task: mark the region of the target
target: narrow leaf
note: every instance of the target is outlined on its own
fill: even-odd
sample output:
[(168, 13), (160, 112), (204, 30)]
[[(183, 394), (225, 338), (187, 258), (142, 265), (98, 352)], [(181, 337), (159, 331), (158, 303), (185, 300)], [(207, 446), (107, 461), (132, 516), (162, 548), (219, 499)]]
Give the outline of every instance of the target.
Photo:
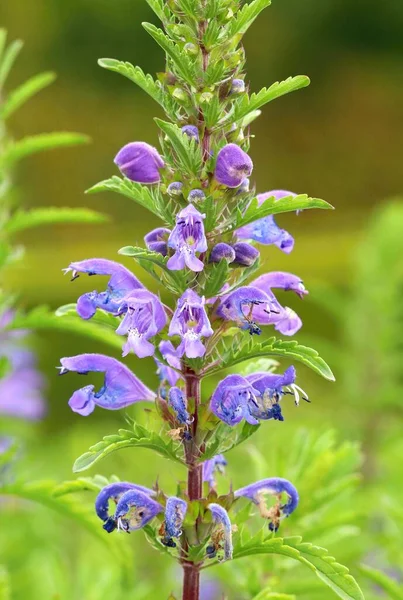
[(192, 138), (183, 133), (180, 128), (176, 125), (169, 123), (155, 117), (155, 121), (161, 130), (165, 133), (172, 145), (178, 158), (180, 166), (182, 166), (185, 173), (189, 172), (197, 177), (202, 167), (202, 157), (199, 144)]
[(134, 66), (130, 63), (108, 58), (98, 59), (98, 64), (105, 69), (119, 73), (135, 83), (144, 91), (158, 103), (163, 106), (164, 106), (163, 92), (157, 82), (155, 82), (151, 75), (144, 73), (140, 67)]
[(381, 588), (387, 595), (389, 599), (396, 600), (403, 600), (403, 586), (399, 584), (384, 573), (378, 570), (373, 568), (366, 565), (361, 565), (360, 570), (368, 579)]
[(0, 114), (1, 118), (6, 119), (19, 109), (24, 104), (32, 97), (48, 86), (55, 80), (56, 76), (53, 72), (46, 72), (32, 77), (9, 94), (5, 102), (0, 110)]
[(7, 234), (11, 235), (27, 229), (43, 225), (52, 225), (60, 223), (103, 223), (109, 220), (107, 216), (92, 210), (84, 208), (68, 208), (50, 207), (48, 208), (38, 208), (27, 211), (19, 210), (13, 214), (9, 221), (4, 225), (3, 229)]
[(14, 40), (8, 47), (5, 51), (0, 64), (0, 90), (4, 85), (11, 69), (23, 46), (23, 42), (20, 40)]
[(60, 147), (67, 147), (76, 145), (89, 143), (89, 138), (82, 134), (66, 132), (54, 132), (41, 134), (24, 138), (13, 143), (8, 146), (3, 156), (4, 163), (10, 165), (30, 155)]
[(232, 22), (229, 31), (231, 37), (237, 34), (244, 34), (251, 25), (262, 11), (271, 4), (271, 0), (254, 0), (248, 4), (245, 4), (242, 9), (238, 11), (236, 18)]

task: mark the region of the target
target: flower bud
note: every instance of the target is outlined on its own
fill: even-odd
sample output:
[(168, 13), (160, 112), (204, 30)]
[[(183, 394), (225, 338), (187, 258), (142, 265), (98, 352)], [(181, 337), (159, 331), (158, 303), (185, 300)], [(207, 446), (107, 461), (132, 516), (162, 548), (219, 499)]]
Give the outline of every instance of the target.
[(235, 250), (228, 244), (224, 243), (217, 243), (213, 248), (210, 255), (210, 262), (217, 263), (224, 259), (227, 263), (231, 263), (235, 260), (236, 256)]
[(197, 127), (192, 125), (186, 125), (181, 128), (182, 133), (186, 134), (189, 138), (192, 138), (199, 142), (199, 131)]
[(260, 254), (258, 250), (253, 246), (245, 242), (239, 242), (234, 245), (235, 257), (235, 263), (244, 266), (251, 266), (255, 263), (258, 258)]
[(231, 188), (236, 188), (240, 186), (245, 179), (251, 175), (253, 168), (253, 164), (250, 158), (240, 147), (232, 143), (223, 147), (218, 154), (215, 171), (215, 179), (221, 184)]
[(203, 201), (206, 197), (204, 192), (200, 189), (194, 189), (193, 191), (192, 189), (188, 196), (188, 202), (190, 203), (194, 202)]
[(167, 256), (167, 241), (170, 234), (170, 230), (166, 228), (157, 228), (148, 233), (144, 238), (145, 243), (147, 247), (150, 251), (158, 252), (163, 256)]
[(159, 170), (165, 166), (164, 161), (156, 149), (152, 146), (144, 142), (133, 142), (126, 145), (119, 151), (114, 160), (115, 163), (119, 168), (123, 175), (132, 181), (144, 184), (151, 184), (160, 182), (160, 175)]
[(199, 51), (198, 47), (194, 44), (189, 42), (185, 44), (184, 49), (187, 54), (195, 56), (197, 55)]
[(239, 94), (245, 92), (245, 88), (246, 89), (244, 80), (240, 79), (233, 79), (231, 85), (231, 94)]
[(174, 182), (168, 185), (167, 192), (170, 196), (180, 196), (182, 193), (183, 188), (183, 184), (180, 182)]
[(245, 178), (239, 187), (237, 193), (237, 195), (241, 194), (245, 194), (249, 192), (250, 190), (250, 182), (249, 178)]
[(185, 105), (189, 104), (189, 100), (188, 96), (184, 91), (184, 90), (178, 87), (173, 91), (172, 95), (180, 104)]

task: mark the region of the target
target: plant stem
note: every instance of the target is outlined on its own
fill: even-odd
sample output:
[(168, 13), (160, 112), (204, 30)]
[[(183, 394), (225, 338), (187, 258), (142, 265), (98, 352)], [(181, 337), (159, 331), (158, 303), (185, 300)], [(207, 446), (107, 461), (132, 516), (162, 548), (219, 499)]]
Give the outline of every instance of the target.
[[(186, 460), (188, 471), (188, 479), (187, 484), (188, 496), (190, 501), (202, 498), (202, 465), (196, 463), (199, 452), (196, 442), (197, 437), (198, 417), (198, 411), (201, 399), (201, 382), (198, 376), (191, 370), (187, 369), (185, 372), (186, 394), (187, 400), (192, 399), (194, 403), (192, 430), (192, 441), (186, 445)], [(186, 560), (188, 546), (187, 541), (183, 544), (182, 553), (183, 581), (183, 600), (199, 600), (200, 580), (200, 565)], [(197, 531), (197, 522), (196, 524), (196, 533)]]

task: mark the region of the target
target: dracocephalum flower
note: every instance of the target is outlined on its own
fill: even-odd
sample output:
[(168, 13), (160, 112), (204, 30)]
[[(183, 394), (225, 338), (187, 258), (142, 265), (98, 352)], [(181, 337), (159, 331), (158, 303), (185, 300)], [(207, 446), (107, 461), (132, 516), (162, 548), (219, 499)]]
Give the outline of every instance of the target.
[(179, 335), (181, 338), (181, 342), (177, 349), (174, 351), (176, 356), (181, 357), (185, 354), (189, 358), (196, 358), (205, 355), (205, 347), (202, 342), (202, 338), (212, 336), (213, 332), (205, 308), (205, 299), (201, 297), (192, 290), (187, 290), (177, 302), (177, 306), (171, 321), (169, 328), (169, 336)]
[(97, 515), (104, 523), (103, 527), (109, 534), (116, 528), (117, 524), (115, 519), (109, 515), (109, 501), (112, 500), (117, 504), (122, 495), (129, 490), (135, 490), (140, 491), (150, 496), (154, 496), (155, 492), (152, 490), (143, 486), (127, 482), (116, 482), (107, 485), (100, 491), (95, 501), (95, 510)]
[(159, 169), (164, 168), (165, 164), (163, 159), (156, 148), (144, 142), (132, 142), (127, 144), (119, 151), (114, 160), (115, 163), (123, 174), (132, 181), (143, 184), (151, 184), (158, 183), (161, 178)]
[(214, 175), (215, 179), (221, 184), (230, 188), (237, 188), (241, 185), (243, 181), (251, 175), (253, 168), (253, 163), (250, 157), (238, 145), (231, 143), (223, 147), (218, 153)]
[(176, 224), (168, 239), (168, 246), (175, 251), (174, 255), (168, 260), (167, 265), (168, 269), (173, 270), (182, 270), (186, 266), (191, 270), (195, 272), (199, 272), (203, 270), (204, 266), (203, 262), (196, 256), (196, 252), (201, 253), (207, 251), (207, 242), (204, 231), (203, 219), (206, 217), (198, 211), (192, 204), (190, 204), (178, 214), (176, 220)]

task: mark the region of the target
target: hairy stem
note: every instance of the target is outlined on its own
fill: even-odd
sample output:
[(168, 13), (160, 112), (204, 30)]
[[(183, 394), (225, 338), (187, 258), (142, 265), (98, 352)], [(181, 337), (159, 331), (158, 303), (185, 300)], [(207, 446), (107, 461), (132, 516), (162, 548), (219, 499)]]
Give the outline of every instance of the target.
[[(202, 466), (196, 463), (199, 454), (199, 450), (196, 443), (198, 423), (198, 413), (201, 397), (201, 381), (192, 370), (185, 370), (186, 394), (188, 401), (192, 400), (194, 404), (192, 430), (192, 441), (186, 444), (186, 462), (188, 470), (188, 479), (187, 484), (188, 496), (190, 501), (202, 498)], [(187, 560), (188, 543), (186, 541), (183, 546), (182, 551), (183, 581), (183, 600), (199, 600), (200, 578), (200, 565)], [(196, 524), (196, 534), (197, 532), (197, 522)]]

